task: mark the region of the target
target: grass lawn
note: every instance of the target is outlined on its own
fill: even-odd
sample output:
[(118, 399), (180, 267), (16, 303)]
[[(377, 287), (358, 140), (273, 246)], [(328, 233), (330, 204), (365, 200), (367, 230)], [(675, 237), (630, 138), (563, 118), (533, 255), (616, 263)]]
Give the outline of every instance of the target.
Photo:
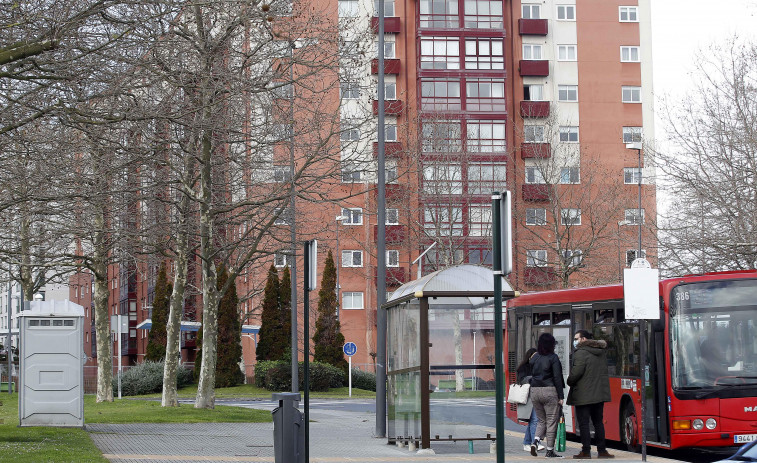
[[(71, 428), (33, 427), (18, 428), (18, 394), (0, 393), (0, 421), (0, 460), (16, 462), (53, 462), (57, 463), (80, 462), (107, 462), (84, 430)], [(271, 411), (217, 405), (214, 410), (194, 409), (192, 404), (184, 404), (177, 408), (162, 408), (159, 401), (143, 399), (159, 399), (160, 393), (132, 398), (117, 399), (111, 403), (96, 403), (95, 395), (85, 395), (84, 402), (85, 423), (187, 423), (210, 422), (271, 422)], [(238, 387), (216, 389), (216, 398), (252, 398), (271, 399), (271, 392), (251, 385), (236, 386)], [(348, 398), (348, 388), (344, 387), (324, 392), (311, 392), (311, 398)], [(180, 389), (180, 397), (194, 399), (197, 389), (196, 385)], [(352, 389), (352, 398), (374, 398), (376, 392)]]

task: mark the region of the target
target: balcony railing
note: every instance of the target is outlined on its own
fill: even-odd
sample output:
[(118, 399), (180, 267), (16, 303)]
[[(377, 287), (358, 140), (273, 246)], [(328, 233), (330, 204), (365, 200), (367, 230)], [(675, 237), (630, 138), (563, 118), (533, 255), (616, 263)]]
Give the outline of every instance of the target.
[(521, 143), (521, 159), (532, 159), (534, 158), (541, 159), (551, 158), (551, 143)]
[[(396, 158), (400, 156), (403, 151), (403, 147), (401, 142), (385, 142), (384, 145), (385, 157), (390, 158)], [(378, 155), (378, 142), (373, 142), (373, 153), (376, 158)]]
[(519, 69), (520, 76), (525, 77), (533, 76), (538, 77), (544, 77), (549, 76), (549, 61), (545, 60), (520, 60), (519, 65), (520, 71)]
[[(400, 243), (404, 242), (406, 235), (406, 231), (404, 225), (385, 225), (385, 242), (389, 244), (393, 244)], [(377, 239), (378, 225), (374, 225), (374, 241), (378, 240)]]
[(548, 21), (545, 19), (519, 19), (518, 23), (519, 25), (519, 31), (520, 35), (535, 35), (544, 36), (548, 34)]
[[(385, 100), (384, 109), (384, 115), (400, 115), (404, 109), (404, 105), (402, 100)], [(378, 114), (378, 100), (373, 100), (372, 104), (373, 108), (373, 114), (376, 115)]]
[[(384, 17), (384, 33), (400, 33), (401, 29), (400, 17)], [(374, 33), (378, 33), (378, 27), (379, 17), (371, 17), (371, 26)]]
[(520, 113), (522, 117), (548, 117), (550, 113), (550, 101), (532, 101), (526, 100), (520, 102)]
[(522, 195), (524, 201), (547, 201), (549, 198), (549, 192), (548, 185), (544, 184), (523, 184), (522, 187)]
[[(390, 74), (395, 75), (400, 73), (400, 59), (384, 59), (384, 74)], [(378, 74), (378, 59), (372, 59), (371, 70), (372, 74)]]

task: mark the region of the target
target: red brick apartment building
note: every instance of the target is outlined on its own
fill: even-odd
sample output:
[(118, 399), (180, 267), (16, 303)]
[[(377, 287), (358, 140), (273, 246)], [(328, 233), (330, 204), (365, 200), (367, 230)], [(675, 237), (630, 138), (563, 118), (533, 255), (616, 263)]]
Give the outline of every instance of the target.
[[(384, 0), (385, 16), (386, 227), (387, 291), (440, 267), (462, 263), (490, 265), (491, 191), (508, 189), (513, 193), (514, 271), (509, 280), (520, 291), (619, 282), (622, 268), (637, 256), (638, 234), (642, 230), (643, 250), (654, 262), (656, 241), (650, 226), (656, 214), (653, 169), (646, 164), (646, 153), (625, 147), (627, 143), (653, 139), (650, 0), (546, 0), (536, 1), (476, 0)], [(353, 365), (373, 370), (376, 347), (376, 192), (371, 188), (340, 205), (328, 204), (313, 212), (324, 220), (318, 238), (321, 257), (331, 250), (336, 257), (339, 274), (341, 327), (346, 339), (358, 345)], [(146, 330), (136, 329), (148, 319), (156, 270), (135, 273), (133, 269), (113, 267), (110, 308), (128, 315), (130, 330), (125, 336), (124, 356), (130, 362), (140, 361), (146, 349)], [(339, 0), (333, 10), (375, 30), (379, 20), (372, 0)], [(374, 91), (356, 91), (343, 81), (341, 88), (341, 109), (364, 103), (378, 113)], [(375, 177), (342, 167), (343, 189), (375, 185)], [(374, 59), (370, 67), (357, 75), (358, 87), (375, 86), (379, 66)], [(194, 361), (194, 333), (185, 331), (182, 340), (183, 360)], [(254, 335), (243, 337), (246, 365), (254, 363)], [(194, 298), (187, 305), (186, 321), (200, 322), (200, 305)], [(255, 311), (261, 300), (247, 300), (239, 312)], [(374, 138), (361, 141), (375, 157), (378, 147)], [(642, 212), (638, 210), (639, 176), (642, 172)], [(286, 266), (286, 256), (275, 256), (275, 265)], [(300, 254), (297, 277), (301, 288), (302, 266)], [(433, 244), (419, 265), (414, 260)], [(311, 294), (311, 309), (316, 309), (317, 293)], [(260, 319), (243, 320), (245, 325), (257, 325)], [(84, 303), (91, 294), (77, 295)], [(240, 293), (250, 284), (240, 282)]]

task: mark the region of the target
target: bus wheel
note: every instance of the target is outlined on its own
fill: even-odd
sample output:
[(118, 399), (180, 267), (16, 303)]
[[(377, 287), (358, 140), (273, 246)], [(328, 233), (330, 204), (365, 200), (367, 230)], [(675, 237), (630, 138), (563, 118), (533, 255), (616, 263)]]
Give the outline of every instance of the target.
[(634, 409), (633, 404), (629, 402), (622, 409), (620, 421), (620, 435), (622, 443), (627, 447), (629, 451), (638, 452), (639, 450), (638, 427), (637, 416)]

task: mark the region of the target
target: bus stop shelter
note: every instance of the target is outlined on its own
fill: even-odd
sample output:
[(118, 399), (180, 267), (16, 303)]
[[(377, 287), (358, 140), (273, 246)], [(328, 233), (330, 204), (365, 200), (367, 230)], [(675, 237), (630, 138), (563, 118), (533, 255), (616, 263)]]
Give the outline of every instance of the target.
[[(490, 268), (474, 265), (461, 265), (434, 272), (400, 287), (382, 307), (387, 313), (387, 372), (388, 442), (420, 443), (421, 448), (430, 448), (431, 441), (494, 440), (490, 435), (466, 435), (473, 432), (469, 426), (460, 423), (450, 406), (453, 399), (481, 397), (487, 395), (471, 391), (490, 391), (493, 398), (495, 390), (494, 274)], [(502, 300), (513, 298), (515, 293), (507, 282), (503, 281)]]

